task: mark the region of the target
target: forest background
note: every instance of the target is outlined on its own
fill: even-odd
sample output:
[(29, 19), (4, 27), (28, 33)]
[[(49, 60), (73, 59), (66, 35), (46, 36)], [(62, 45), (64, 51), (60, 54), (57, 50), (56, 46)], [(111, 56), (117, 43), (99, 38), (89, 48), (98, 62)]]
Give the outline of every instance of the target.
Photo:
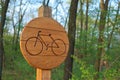
[(42, 5), (50, 6), (52, 9), (52, 17), (64, 26), (65, 30), (69, 33), (68, 34), (70, 45), (70, 47), (68, 56), (66, 60), (62, 65), (57, 68), (52, 70), (52, 80), (120, 80), (120, 1), (118, 0), (28, 0), (0, 0), (0, 80), (35, 80), (36, 73), (34, 68), (33, 68), (26, 62), (21, 53), (19, 46), (19, 39), (21, 32), (24, 27), (24, 25), (32, 19), (38, 16), (38, 8)]

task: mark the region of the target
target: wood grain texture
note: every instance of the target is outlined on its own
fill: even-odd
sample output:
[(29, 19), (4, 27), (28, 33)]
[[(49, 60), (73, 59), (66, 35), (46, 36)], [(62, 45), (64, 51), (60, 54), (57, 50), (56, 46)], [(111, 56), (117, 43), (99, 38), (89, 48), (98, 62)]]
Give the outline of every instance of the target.
[(51, 70), (46, 70), (38, 69), (37, 67), (37, 74), (36, 72), (37, 76), (36, 74), (36, 80), (51, 80)]
[(60, 65), (66, 58), (68, 51), (69, 47), (69, 43), (66, 31), (64, 29), (59, 23), (51, 18), (45, 17), (38, 17), (40, 18), (36, 18), (30, 21), (24, 28), (21, 35), (20, 40), (20, 48), (22, 52), (23, 55), (29, 64), (36, 68), (45, 69), (51, 69), (56, 67)]
[(47, 6), (42, 6), (39, 8), (38, 15), (40, 17), (52, 17), (52, 12), (51, 7)]

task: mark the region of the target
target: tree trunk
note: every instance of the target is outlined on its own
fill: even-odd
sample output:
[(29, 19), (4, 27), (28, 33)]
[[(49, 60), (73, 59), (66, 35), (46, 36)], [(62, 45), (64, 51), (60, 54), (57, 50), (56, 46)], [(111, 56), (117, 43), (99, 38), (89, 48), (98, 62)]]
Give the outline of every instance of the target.
[(68, 80), (71, 79), (72, 75), (71, 76), (73, 65), (73, 58), (71, 58), (71, 55), (74, 55), (74, 48), (75, 40), (76, 26), (76, 18), (77, 10), (78, 0), (72, 0), (71, 3), (70, 9), (70, 13), (68, 27), (69, 27), (68, 30), (69, 44), (70, 42), (69, 49), (69, 50), (67, 58), (65, 62), (64, 75), (64, 80)]
[(82, 22), (80, 22), (81, 26), (81, 33), (83, 29), (83, 20), (84, 22), (83, 18), (84, 20), (83, 15), (83, 4), (82, 0), (80, 0), (80, 9), (81, 15), (80, 13), (81, 19), (80, 21)]
[(2, 2), (1, 6), (2, 4), (1, 8), (2, 7), (1, 15), (0, 28), (0, 80), (1, 80), (2, 75), (2, 71), (3, 61), (4, 52), (3, 39), (3, 32), (6, 18), (7, 8), (8, 10), (8, 5), (10, 0), (5, 0), (5, 2)]
[(114, 23), (112, 21), (110, 22), (114, 24), (112, 24), (113, 26), (113, 27), (108, 39), (108, 45), (107, 46), (108, 50), (109, 50), (111, 43), (113, 35), (113, 33), (115, 29), (116, 23), (119, 15), (120, 7), (120, 3), (118, 3), (118, 8), (116, 12), (116, 15)]
[(99, 79), (99, 72), (103, 71), (102, 70), (103, 62), (103, 56), (105, 55), (105, 51), (104, 42), (105, 44), (104, 37), (104, 31), (106, 22), (106, 18), (108, 5), (109, 0), (106, 0), (104, 3), (104, 0), (100, 0), (100, 6), (101, 10), (100, 19), (99, 32), (98, 45), (98, 51), (97, 58), (96, 62), (95, 67), (98, 73), (95, 78), (95, 80)]
[[(84, 55), (83, 52), (84, 54), (83, 50), (84, 46), (83, 48), (84, 44), (83, 43), (84, 41), (83, 36), (83, 32), (84, 26), (83, 28), (84, 18), (83, 7), (84, 3), (83, 0), (80, 0), (80, 12), (79, 10), (80, 14), (80, 28), (79, 41), (78, 42), (82, 43), (80, 47), (80, 53), (82, 53), (84, 57)], [(82, 47), (81, 48), (81, 46), (82, 46)]]
[(88, 29), (88, 14), (89, 4), (89, 0), (86, 0), (86, 17), (85, 26), (86, 32)]
[(99, 16), (99, 12), (98, 10), (97, 18), (96, 18), (94, 27), (92, 31), (92, 40), (94, 39), (93, 36), (96, 34), (94, 33), (96, 28), (97, 28), (97, 25)]
[(14, 0), (12, 5), (14, 6), (12, 10), (13, 10), (11, 17), (12, 19), (13, 33), (12, 43), (14, 46), (15, 42), (16, 31), (16, 27), (15, 29), (16, 25), (14, 20), (15, 10), (15, 6), (16, 0)]
[[(19, 20), (18, 20), (18, 29), (17, 29), (16, 39), (15, 39), (15, 50), (17, 50), (18, 43), (20, 43), (18, 42), (19, 41), (20, 29), (21, 29), (21, 27), (22, 26), (21, 23), (22, 23), (23, 18), (27, 9), (27, 6), (26, 9), (25, 9), (22, 11), (22, 5), (23, 3), (22, 2), (23, 2), (23, 0), (20, 1), (20, 9), (19, 9), (19, 13), (18, 12)], [(23, 13), (22, 13), (23, 12)]]
[(86, 30), (85, 37), (85, 54), (87, 54), (87, 40), (88, 28), (88, 14), (89, 4), (89, 0), (86, 0), (86, 15), (85, 28), (85, 32)]
[(45, 6), (49, 6), (48, 5), (50, 1), (51, 0), (43, 0), (42, 4)]

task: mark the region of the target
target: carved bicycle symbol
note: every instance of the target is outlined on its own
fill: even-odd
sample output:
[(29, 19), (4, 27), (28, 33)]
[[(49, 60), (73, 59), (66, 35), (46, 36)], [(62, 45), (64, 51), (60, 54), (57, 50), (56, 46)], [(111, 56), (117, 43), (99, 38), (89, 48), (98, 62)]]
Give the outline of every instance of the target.
[[(28, 53), (29, 54), (33, 56), (35, 56), (40, 54), (45, 50), (43, 49), (48, 50), (50, 47), (52, 52), (52, 53), (57, 56), (63, 55), (66, 51), (66, 46), (63, 40), (59, 39), (54, 39), (52, 35), (53, 34), (49, 34), (45, 35), (47, 34), (42, 34), (42, 31), (38, 31), (37, 36), (34, 36), (27, 39), (25, 45), (26, 50)], [(49, 43), (45, 41), (43, 37), (45, 37), (45, 36), (49, 37), (51, 40), (50, 39), (51, 43), (50, 41)]]

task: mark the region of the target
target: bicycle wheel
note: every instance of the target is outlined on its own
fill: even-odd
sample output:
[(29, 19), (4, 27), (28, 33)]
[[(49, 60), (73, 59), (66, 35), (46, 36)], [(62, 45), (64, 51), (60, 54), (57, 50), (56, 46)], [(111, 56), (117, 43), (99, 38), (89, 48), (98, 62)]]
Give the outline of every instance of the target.
[(66, 51), (66, 46), (63, 40), (59, 39), (55, 39), (52, 44), (52, 47), (51, 48), (54, 55), (58, 56), (63, 55)]
[(26, 51), (29, 52), (27, 53), (33, 56), (39, 55), (42, 51), (43, 49), (43, 45), (41, 41), (39, 41), (41, 40), (36, 37), (31, 37), (29, 38), (28, 38), (25, 44)]

